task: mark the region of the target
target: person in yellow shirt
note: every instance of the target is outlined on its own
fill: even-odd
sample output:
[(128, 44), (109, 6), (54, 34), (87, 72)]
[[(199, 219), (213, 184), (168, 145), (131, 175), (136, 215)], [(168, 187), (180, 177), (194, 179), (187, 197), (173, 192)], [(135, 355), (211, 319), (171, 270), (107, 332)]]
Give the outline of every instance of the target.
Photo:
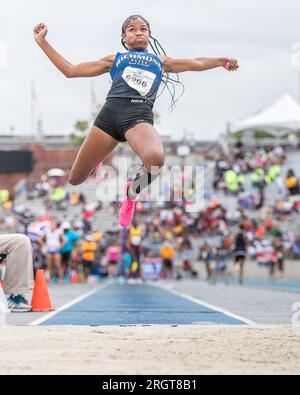
[(142, 243), (142, 238), (143, 234), (142, 229), (140, 226), (138, 226), (136, 221), (134, 221), (132, 226), (129, 231), (128, 238), (129, 245), (130, 247), (130, 251), (132, 255), (133, 259), (139, 262), (140, 258)]
[(102, 233), (97, 230), (94, 230), (93, 235), (93, 241), (97, 242), (95, 243), (99, 243), (101, 242), (103, 237)]
[(77, 192), (73, 192), (70, 196), (69, 201), (69, 203), (73, 206), (77, 205), (79, 202), (79, 194)]
[[(131, 271), (135, 273), (135, 277), (140, 279), (142, 275), (141, 271), (141, 267), (140, 256), (142, 252), (142, 241), (143, 233), (142, 228), (138, 225), (136, 221), (134, 220), (128, 234), (128, 238), (129, 250), (132, 257), (132, 264), (130, 270)], [(135, 265), (135, 270), (133, 270), (134, 268)]]
[(293, 196), (298, 194), (299, 192), (299, 183), (294, 171), (291, 169), (289, 169), (286, 176), (285, 180), (286, 188), (288, 189), (289, 193), (289, 195)]
[(166, 277), (172, 277), (173, 271), (173, 261), (175, 254), (175, 250), (171, 243), (167, 242), (165, 242), (160, 250), (160, 257), (161, 257), (163, 261), (163, 265)]
[(81, 248), (82, 264), (83, 264), (85, 280), (87, 280), (92, 270), (95, 259), (95, 254), (97, 249), (97, 245), (96, 244), (93, 240), (92, 236), (88, 235), (83, 242)]
[(174, 226), (173, 231), (173, 233), (176, 237), (182, 235), (184, 228), (182, 223), (178, 223)]
[(3, 190), (0, 190), (0, 204), (2, 204), (2, 205), (9, 201), (10, 195), (9, 191), (5, 189), (1, 189)]
[(9, 200), (4, 203), (3, 204), (3, 210), (7, 212), (10, 211), (13, 205), (13, 202), (10, 200)]

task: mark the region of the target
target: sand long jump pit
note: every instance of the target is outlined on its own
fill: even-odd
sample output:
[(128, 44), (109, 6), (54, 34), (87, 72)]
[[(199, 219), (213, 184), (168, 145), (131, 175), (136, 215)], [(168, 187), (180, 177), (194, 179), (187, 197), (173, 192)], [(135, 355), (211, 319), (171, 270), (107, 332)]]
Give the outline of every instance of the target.
[(123, 327), (117, 326), (94, 327), (80, 326), (25, 327), (7, 326), (1, 328), (1, 349), (0, 374), (112, 374), (128, 374), (133, 375), (146, 374), (300, 374), (300, 328), (277, 326), (264, 327), (232, 326), (209, 326), (191, 325), (173, 326), (150, 326)]
[(244, 318), (194, 299), (182, 297), (162, 288), (145, 285), (135, 286), (110, 285), (95, 290), (50, 314), (42, 317), (26, 326), (10, 325), (2, 326), (0, 330), (1, 357), (0, 362), (0, 374), (79, 374), (108, 375), (125, 374), (135, 375), (167, 374), (300, 374), (300, 326), (284, 325), (260, 326)]

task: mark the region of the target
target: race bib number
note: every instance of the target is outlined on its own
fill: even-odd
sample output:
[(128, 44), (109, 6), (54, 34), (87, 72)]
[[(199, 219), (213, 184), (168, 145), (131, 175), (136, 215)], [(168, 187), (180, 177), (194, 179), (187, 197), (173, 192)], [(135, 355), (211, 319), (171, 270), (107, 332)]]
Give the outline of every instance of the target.
[(141, 96), (146, 96), (150, 91), (156, 77), (154, 73), (144, 70), (134, 68), (130, 67), (126, 67), (124, 71), (122, 76), (129, 86), (139, 92)]

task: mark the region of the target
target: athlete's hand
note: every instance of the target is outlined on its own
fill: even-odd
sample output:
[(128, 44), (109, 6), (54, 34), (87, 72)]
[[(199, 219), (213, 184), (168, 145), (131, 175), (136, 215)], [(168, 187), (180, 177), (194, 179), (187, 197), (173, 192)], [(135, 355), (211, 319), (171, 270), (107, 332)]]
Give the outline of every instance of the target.
[(46, 25), (42, 23), (36, 25), (34, 29), (33, 30), (34, 34), (34, 38), (36, 42), (38, 42), (44, 39), (46, 36), (48, 32), (48, 29)]
[(224, 66), (223, 66), (226, 70), (230, 71), (234, 71), (238, 69), (239, 68), (238, 61), (235, 59), (228, 59), (228, 60)]

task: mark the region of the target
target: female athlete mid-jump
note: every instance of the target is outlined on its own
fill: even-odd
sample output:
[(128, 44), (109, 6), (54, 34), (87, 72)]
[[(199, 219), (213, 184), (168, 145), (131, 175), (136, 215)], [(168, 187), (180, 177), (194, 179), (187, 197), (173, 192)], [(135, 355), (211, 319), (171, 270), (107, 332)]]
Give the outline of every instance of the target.
[[(153, 114), (152, 110), (161, 82), (165, 84), (172, 96), (172, 104), (174, 104), (174, 97), (168, 83), (178, 82), (170, 77), (169, 73), (179, 73), (189, 71), (202, 71), (223, 66), (227, 71), (233, 71), (239, 68), (237, 60), (225, 58), (208, 58), (178, 59), (170, 58), (156, 39), (152, 37), (149, 23), (141, 15), (134, 15), (127, 18), (122, 27), (121, 41), (127, 52), (107, 56), (98, 60), (74, 65), (70, 63), (59, 54), (49, 43), (46, 39), (48, 29), (45, 24), (38, 24), (34, 29), (34, 36), (35, 40), (51, 61), (67, 78), (84, 77), (94, 77), (109, 72), (113, 82), (105, 103), (96, 119), (94, 124), (79, 151), (71, 170), (69, 180), (72, 185), (78, 185), (84, 182), (98, 164), (104, 160), (120, 142), (126, 141), (143, 162), (142, 170), (138, 173), (133, 181), (127, 182), (125, 186), (126, 196), (120, 211), (120, 225), (126, 227), (132, 222), (138, 194), (154, 181), (159, 175), (165, 159), (164, 149), (159, 135), (153, 126)], [(147, 52), (150, 45), (154, 53)]]

